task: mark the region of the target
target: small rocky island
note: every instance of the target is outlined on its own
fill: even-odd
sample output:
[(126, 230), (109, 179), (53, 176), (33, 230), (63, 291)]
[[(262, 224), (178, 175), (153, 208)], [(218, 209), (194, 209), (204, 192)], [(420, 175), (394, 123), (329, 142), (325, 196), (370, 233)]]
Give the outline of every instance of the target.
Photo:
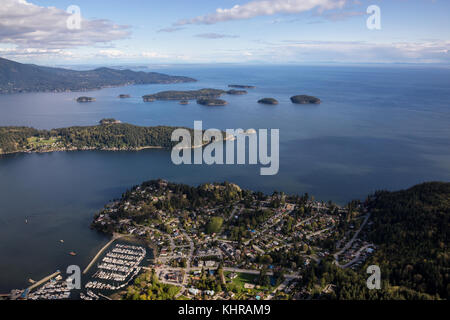
[(244, 95), (248, 93), (247, 91), (243, 90), (239, 90), (231, 89), (233, 90), (228, 90), (226, 93), (230, 95)]
[(97, 100), (96, 99), (92, 97), (81, 96), (83, 97), (79, 97), (75, 100), (79, 103), (93, 102)]
[(227, 86), (231, 88), (246, 89), (252, 89), (256, 88), (255, 86), (247, 85), (240, 85), (232, 84)]
[(120, 93), (119, 98), (123, 99), (132, 97), (128, 94), (121, 94)]
[(320, 104), (321, 102), (322, 101), (318, 98), (312, 96), (306, 95), (297, 95), (290, 98), (292, 102), (292, 103), (299, 104)]
[(263, 104), (273, 105), (277, 105), (278, 103), (278, 101), (276, 99), (272, 98), (265, 98), (258, 100), (258, 103)]
[(201, 98), (197, 100), (197, 102), (198, 104), (206, 106), (224, 106), (228, 103), (224, 100), (220, 99), (202, 98)]

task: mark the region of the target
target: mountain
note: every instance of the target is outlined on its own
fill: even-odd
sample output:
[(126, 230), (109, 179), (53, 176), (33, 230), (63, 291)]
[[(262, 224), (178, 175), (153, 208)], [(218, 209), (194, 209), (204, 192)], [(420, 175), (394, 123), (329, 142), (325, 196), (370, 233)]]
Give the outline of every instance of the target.
[(163, 84), (193, 82), (197, 80), (188, 77), (178, 76), (172, 76), (164, 74), (152, 72), (137, 72), (130, 70), (119, 70), (108, 68), (99, 68), (94, 70), (84, 71), (78, 71), (60, 68), (45, 67), (31, 64), (22, 64), (6, 59), (0, 58), (0, 93), (41, 92), (84, 91), (106, 87), (136, 84)]

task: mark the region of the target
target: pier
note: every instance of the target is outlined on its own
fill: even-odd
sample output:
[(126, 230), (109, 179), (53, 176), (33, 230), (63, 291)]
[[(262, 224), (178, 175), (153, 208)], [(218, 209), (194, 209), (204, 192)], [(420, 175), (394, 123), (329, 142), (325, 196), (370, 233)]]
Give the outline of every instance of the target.
[(116, 240), (120, 238), (125, 236), (126, 235), (113, 234), (113, 238), (97, 253), (88, 265), (83, 272), (83, 274), (86, 274), (95, 262), (106, 249)]
[(60, 271), (58, 271), (46, 277), (35, 283), (29, 287), (27, 288), (28, 292), (31, 292), (34, 288), (38, 287), (44, 283), (57, 276), (60, 274)]

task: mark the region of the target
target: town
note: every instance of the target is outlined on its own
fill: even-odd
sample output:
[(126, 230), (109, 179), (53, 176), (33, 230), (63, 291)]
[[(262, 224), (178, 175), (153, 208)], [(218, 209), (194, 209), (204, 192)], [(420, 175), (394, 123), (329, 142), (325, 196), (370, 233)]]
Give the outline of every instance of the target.
[[(291, 196), (276, 192), (270, 195), (243, 190), (235, 184), (205, 184), (196, 188), (158, 180), (148, 182), (136, 187), (124, 194), (122, 199), (109, 204), (95, 216), (93, 227), (103, 232), (128, 235), (143, 239), (152, 244), (154, 257), (152, 263), (144, 267), (161, 284), (176, 287), (177, 293), (173, 298), (195, 299), (302, 299), (309, 291), (301, 288), (302, 271), (312, 263), (317, 263), (325, 259), (332, 260), (333, 264), (342, 269), (352, 268), (356, 269), (376, 250), (376, 246), (368, 242), (361, 230), (370, 228), (370, 214), (361, 203), (353, 202), (344, 208), (330, 202), (326, 203), (315, 200), (307, 195)], [(321, 293), (333, 292), (333, 284), (324, 284)], [(108, 254), (102, 262), (108, 266), (108, 260), (120, 257)], [(144, 296), (135, 294), (135, 298)]]
[(59, 271), (23, 290), (13, 290), (10, 299), (54, 300), (71, 299), (94, 300), (130, 299), (137, 300), (157, 299), (212, 300), (268, 300), (321, 298), (333, 294), (336, 285), (323, 279), (319, 283), (310, 273), (312, 268), (326, 262), (338, 270), (358, 270), (377, 248), (368, 240), (367, 233), (371, 229), (370, 213), (362, 202), (352, 201), (345, 207), (329, 202), (317, 201), (310, 195), (291, 196), (276, 191), (271, 195), (245, 190), (232, 183), (204, 184), (197, 187), (171, 183), (164, 180), (154, 180), (135, 187), (123, 194), (122, 199), (108, 204), (95, 215), (92, 227), (100, 232), (111, 234), (112, 238), (83, 271), (84, 281), (82, 290), (73, 290)]

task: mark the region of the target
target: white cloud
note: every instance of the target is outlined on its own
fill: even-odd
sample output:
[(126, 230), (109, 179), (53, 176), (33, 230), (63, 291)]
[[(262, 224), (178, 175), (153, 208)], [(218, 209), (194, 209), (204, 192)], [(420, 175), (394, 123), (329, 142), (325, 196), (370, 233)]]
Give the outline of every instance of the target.
[(156, 52), (150, 51), (146, 51), (148, 52), (142, 52), (141, 55), (142, 57), (147, 58), (161, 58), (163, 59), (168, 58), (171, 56), (164, 54), (163, 54)]
[(158, 30), (157, 32), (159, 33), (163, 32), (167, 33), (171, 33), (179, 31), (184, 29), (186, 28), (180, 27), (166, 27), (168, 28), (163, 28)]
[(190, 19), (180, 20), (174, 25), (201, 24), (213, 24), (226, 21), (248, 19), (260, 16), (266, 16), (281, 13), (298, 13), (316, 9), (320, 12), (343, 7), (347, 0), (257, 0), (241, 5), (236, 5), (228, 9), (217, 8), (216, 12)]
[(77, 30), (71, 30), (67, 28), (67, 20), (70, 14), (63, 10), (53, 7), (43, 7), (30, 3), (25, 0), (1, 0), (0, 11), (0, 43), (8, 43), (16, 45), (19, 48), (37, 48), (58, 49), (94, 45), (100, 43), (107, 43), (115, 40), (127, 38), (130, 34), (129, 27), (117, 25), (110, 21), (101, 19), (91, 20), (81, 19), (81, 29)]
[(201, 34), (197, 34), (196, 37), (198, 37), (206, 39), (215, 39), (232, 38), (237, 38), (240, 36), (232, 35), (223, 34), (213, 33), (205, 33)]
[(273, 60), (281, 61), (312, 62), (340, 62), (351, 63), (355, 62), (362, 63), (378, 63), (450, 63), (450, 58), (449, 53), (450, 41), (438, 41), (406, 42), (380, 43), (373, 43), (361, 41), (287, 41), (283, 44), (273, 44), (264, 49), (261, 57), (274, 57)]
[(106, 50), (101, 50), (99, 51), (99, 55), (104, 56), (110, 58), (120, 58), (128, 56), (123, 52), (119, 50), (115, 49), (104, 49)]

